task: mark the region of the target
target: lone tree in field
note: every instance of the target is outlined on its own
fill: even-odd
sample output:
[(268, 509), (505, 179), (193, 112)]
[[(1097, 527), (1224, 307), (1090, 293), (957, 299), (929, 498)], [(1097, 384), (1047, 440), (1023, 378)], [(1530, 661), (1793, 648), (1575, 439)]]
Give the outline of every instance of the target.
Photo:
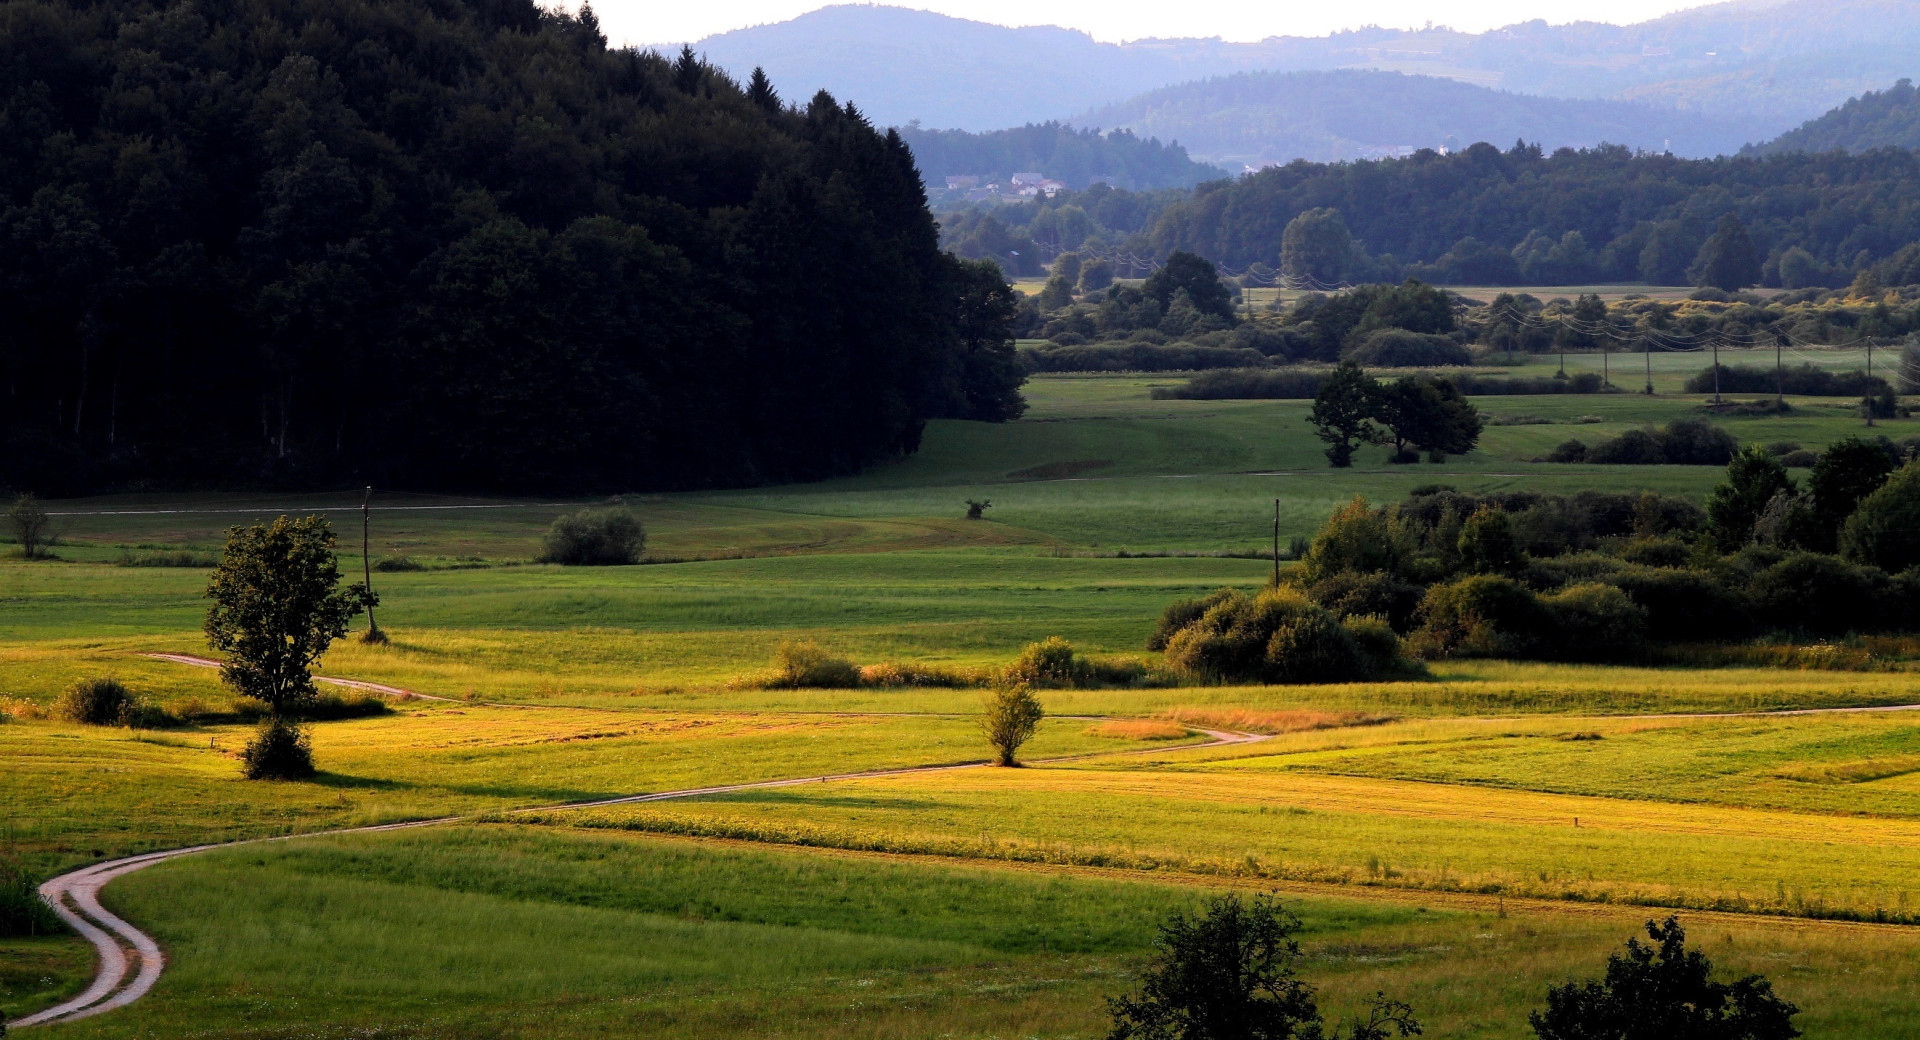
[[(1247, 901), (1231, 893), (1212, 900), (1198, 915), (1175, 914), (1161, 926), (1154, 957), (1143, 972), (1138, 994), (1108, 1000), (1113, 1023), (1108, 1040), (1340, 1040), (1340, 1030), (1327, 1031), (1312, 985), (1297, 977), (1295, 965), (1302, 955), (1294, 935), (1301, 922), (1264, 894)], [(1409, 1006), (1381, 995), (1373, 997), (1368, 1019), (1354, 1024), (1349, 1040), (1381, 1040), (1393, 1034), (1404, 1037), (1422, 1033)]]
[(1538, 1040), (1789, 1040), (1802, 1035), (1790, 1020), (1800, 1009), (1772, 993), (1770, 983), (1760, 975), (1748, 975), (1729, 984), (1711, 980), (1712, 963), (1701, 951), (1685, 949), (1685, 933), (1674, 916), (1661, 923), (1645, 923), (1652, 946), (1629, 939), (1625, 953), (1610, 955), (1604, 978), (1550, 988), (1545, 1011), (1530, 1012), (1529, 1020)]
[(230, 529), (224, 556), (210, 580), (207, 595), (213, 602), (203, 626), (212, 647), (230, 657), (221, 669), (222, 679), (239, 693), (265, 703), (271, 714), (245, 755), (249, 778), (290, 778), (313, 775), (312, 763), (295, 718), (317, 695), (310, 669), (335, 640), (345, 636), (350, 618), (378, 600), (360, 583), (342, 589), (331, 526), (319, 516), (294, 520), (284, 516), (267, 525)]
[(33, 559), (41, 555), (50, 529), (51, 520), (36, 498), (30, 494), (21, 494), (8, 510), (6, 516), (16, 540), (20, 544), (23, 557)]
[(987, 739), (996, 752), (996, 764), (1009, 767), (1017, 765), (1016, 754), (1019, 748), (1030, 739), (1044, 715), (1043, 709), (1026, 684), (1016, 683), (996, 689), (988, 697), (982, 723)]

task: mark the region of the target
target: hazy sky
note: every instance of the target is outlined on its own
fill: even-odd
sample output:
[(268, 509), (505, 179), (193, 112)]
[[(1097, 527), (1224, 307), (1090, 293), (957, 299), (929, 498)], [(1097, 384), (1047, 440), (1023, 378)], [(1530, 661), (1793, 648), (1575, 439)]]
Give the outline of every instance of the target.
[[(1080, 29), (1101, 40), (1116, 41), (1149, 37), (1221, 37), (1231, 40), (1254, 40), (1277, 35), (1315, 36), (1368, 24), (1414, 28), (1430, 21), (1473, 32), (1540, 17), (1556, 24), (1587, 19), (1626, 24), (1705, 4), (1705, 0), (1488, 0), (1437, 2), (1433, 0), (1347, 0), (1338, 3), (1258, 0), (1184, 0), (1178, 3), (1111, 0), (899, 0), (899, 5), (1005, 25), (1055, 24)], [(715, 0), (705, 3), (658, 0), (595, 0), (595, 10), (612, 41), (639, 44), (689, 41), (744, 26), (782, 21), (827, 5), (819, 0)], [(579, 0), (565, 0), (566, 8), (576, 8)]]

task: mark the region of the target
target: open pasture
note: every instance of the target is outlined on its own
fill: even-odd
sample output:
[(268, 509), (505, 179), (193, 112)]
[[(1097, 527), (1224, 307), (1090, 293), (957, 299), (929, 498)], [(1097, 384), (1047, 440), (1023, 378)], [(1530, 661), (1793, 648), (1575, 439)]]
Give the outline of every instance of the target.
[[(115, 902), (182, 955), (151, 997), (113, 1017), (62, 1028), (74, 1036), (173, 1035), (183, 1017), (232, 1022), (256, 1036), (418, 1026), (445, 1037), (547, 1037), (804, 1035), (822, 1037), (1103, 1036), (1103, 998), (1123, 990), (1161, 915), (1194, 905), (1212, 887), (1134, 873), (1078, 871), (783, 849), (556, 828), (489, 826), (313, 840), (171, 863), (120, 882)], [(1516, 902), (1509, 907), (1316, 894), (1288, 896), (1303, 921), (1304, 973), (1320, 987), (1324, 1006), (1342, 1020), (1379, 988), (1414, 1001), (1431, 1036), (1519, 1037), (1545, 986), (1596, 966), (1646, 914), (1592, 906), (1567, 914)], [(1769, 972), (1783, 993), (1806, 1006), (1809, 1035), (1914, 1036), (1913, 1003), (1920, 980), (1912, 932), (1735, 917), (1699, 917), (1692, 934), (1729, 970)]]
[[(1698, 414), (1699, 398), (1671, 393), (1479, 398), (1483, 412), (1530, 420), (1490, 426), (1477, 453), (1439, 465), (1390, 466), (1371, 448), (1349, 472), (1327, 470), (1297, 401), (1152, 401), (1148, 391), (1179, 376), (1036, 378), (1029, 418), (1005, 426), (935, 422), (919, 455), (856, 477), (802, 486), (628, 498), (650, 531), (646, 566), (578, 569), (531, 563), (550, 519), (585, 503), (375, 495), (374, 559), (409, 558), (422, 569), (375, 571), (388, 647), (338, 643), (320, 670), (451, 699), (399, 701), (389, 715), (314, 724), (315, 783), (241, 782), (233, 754), (249, 734), (213, 671), (149, 658), (146, 651), (204, 653), (205, 566), (125, 566), (152, 554), (215, 552), (227, 526), (319, 506), (340, 531), (344, 572), (358, 578), (358, 495), (138, 495), (51, 504), (62, 532), (58, 561), (0, 561), (0, 842), (35, 874), (148, 849), (460, 814), (487, 823), (251, 845), (171, 862), (112, 882), (106, 902), (161, 939), (170, 967), (150, 997), (58, 1032), (78, 1036), (336, 1036), (371, 1030), (426, 1036), (1099, 1036), (1103, 997), (1124, 990), (1161, 916), (1223, 885), (1281, 888), (1307, 922), (1305, 971), (1340, 1016), (1380, 988), (1413, 1001), (1433, 1036), (1518, 1037), (1549, 984), (1594, 971), (1643, 918), (1677, 908), (1722, 965), (1769, 973), (1813, 1036), (1920, 1036), (1920, 931), (1883, 923), (1920, 916), (1920, 713), (1749, 714), (1920, 703), (1920, 680), (1898, 659), (1864, 672), (1436, 661), (1423, 681), (1297, 687), (1165, 686), (1040, 691), (1050, 717), (1024, 752), (1034, 767), (933, 772), (727, 793), (683, 801), (513, 814), (512, 810), (715, 785), (983, 761), (977, 688), (778, 690), (746, 684), (785, 638), (808, 638), (854, 660), (989, 670), (1049, 634), (1097, 657), (1135, 657), (1167, 601), (1266, 579), (1276, 497), (1283, 539), (1306, 536), (1353, 494), (1388, 502), (1427, 482), (1478, 490), (1645, 489), (1700, 497), (1722, 476), (1715, 467), (1556, 466), (1530, 461), (1558, 444)], [(75, 938), (0, 940), (0, 1013), (16, 1016), (81, 989), (92, 959)], [(64, 687), (101, 674), (198, 723), (157, 731), (80, 727), (43, 717)], [(1819, 446), (1864, 428), (1845, 402), (1798, 399), (1788, 416), (1713, 418), (1744, 440)], [(1258, 743), (1199, 748), (1196, 726), (1272, 734)], [(1706, 361), (1656, 355), (1659, 386), (1677, 385)], [(966, 498), (992, 498), (986, 521), (962, 520)], [(1891, 419), (1872, 431), (1910, 437), (1920, 422)], [(1550, 376), (1551, 355), (1522, 370)]]

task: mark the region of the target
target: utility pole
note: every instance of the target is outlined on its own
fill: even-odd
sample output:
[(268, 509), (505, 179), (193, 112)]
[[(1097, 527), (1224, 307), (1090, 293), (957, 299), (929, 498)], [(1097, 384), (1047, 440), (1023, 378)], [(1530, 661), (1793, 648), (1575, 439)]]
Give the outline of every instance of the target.
[(1870, 387), (1872, 376), (1872, 358), (1873, 338), (1870, 336), (1865, 338), (1867, 346), (1867, 362), (1866, 371), (1868, 386), (1863, 389), (1862, 409), (1866, 426), (1873, 427), (1875, 422), (1873, 394)]
[(1718, 352), (1719, 342), (1717, 338), (1712, 341), (1712, 364), (1714, 376), (1714, 403), (1717, 405), (1721, 403), (1720, 383), (1720, 367), (1718, 363)]
[(367, 607), (369, 628), (362, 640), (368, 643), (378, 643), (387, 641), (378, 628), (371, 599), (370, 540), (370, 500), (372, 488), (367, 486), (363, 496), (363, 572), (365, 585), (370, 597)]
[(1276, 498), (1274, 502), (1274, 512), (1272, 540), (1273, 583), (1276, 588), (1280, 583), (1280, 556), (1279, 544), (1280, 522), (1280, 499)]
[(1776, 406), (1784, 406), (1783, 374), (1783, 366), (1782, 355), (1785, 333), (1776, 332)]

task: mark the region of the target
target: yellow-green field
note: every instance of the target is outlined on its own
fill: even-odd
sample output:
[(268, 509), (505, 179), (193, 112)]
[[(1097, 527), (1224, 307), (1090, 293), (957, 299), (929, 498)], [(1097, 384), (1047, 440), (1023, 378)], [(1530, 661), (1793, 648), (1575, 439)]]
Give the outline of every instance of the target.
[[(568, 809), (555, 806), (652, 792), (984, 761), (977, 689), (765, 690), (734, 681), (763, 669), (783, 638), (809, 637), (855, 660), (986, 670), (1056, 633), (1097, 658), (1135, 657), (1169, 599), (1266, 579), (1275, 498), (1285, 537), (1303, 536), (1355, 492), (1379, 502), (1439, 480), (1465, 488), (1646, 489), (1700, 496), (1720, 478), (1707, 468), (1561, 466), (1530, 461), (1556, 444), (1694, 414), (1700, 400), (1670, 392), (1704, 361), (1658, 357), (1658, 393), (1478, 399), (1483, 411), (1542, 420), (1489, 428), (1480, 451), (1442, 465), (1390, 466), (1371, 448), (1352, 472), (1326, 470), (1298, 402), (1152, 401), (1148, 390), (1179, 377), (1058, 376), (1032, 382), (1030, 418), (1004, 426), (935, 422), (920, 455), (861, 476), (817, 485), (629, 498), (650, 532), (645, 566), (571, 569), (530, 563), (547, 522), (578, 504), (376, 495), (373, 554), (425, 569), (374, 572), (390, 646), (337, 645), (320, 670), (428, 694), (374, 718), (314, 723), (314, 783), (242, 782), (233, 755), (249, 735), (213, 672), (142, 655), (203, 652), (204, 567), (122, 565), (147, 553), (217, 551), (225, 527), (305, 506), (332, 516), (358, 575), (358, 495), (134, 495), (60, 503), (58, 561), (0, 560), (0, 842), (36, 876), (117, 855), (211, 841), (308, 834), (175, 860), (113, 881), (104, 901), (163, 942), (168, 971), (142, 1001), (47, 1036), (1096, 1037), (1165, 915), (1224, 887), (1278, 890), (1305, 921), (1303, 971), (1342, 1018), (1378, 989), (1411, 1000), (1432, 1037), (1520, 1037), (1549, 985), (1596, 972), (1645, 917), (1675, 912), (1728, 972), (1764, 971), (1813, 1037), (1920, 1037), (1920, 782), (1920, 712), (1847, 710), (1920, 705), (1920, 676), (1898, 659), (1866, 671), (1437, 662), (1423, 681), (1319, 686), (1042, 690), (1049, 714), (1020, 769), (965, 768), (741, 790), (670, 801)], [(0, 1013), (14, 1018), (84, 987), (92, 955), (76, 938), (0, 939)], [(154, 732), (76, 726), (46, 717), (62, 688), (102, 674), (199, 723)], [(1839, 402), (1806, 400), (1787, 417), (1717, 419), (1744, 440), (1820, 445), (1861, 428)], [(391, 833), (311, 836), (327, 829), (459, 815), (467, 821)], [(1262, 733), (1260, 742), (1208, 747), (1202, 729)], [(992, 498), (987, 521), (962, 520), (965, 498)], [(1920, 435), (1920, 420), (1888, 420), (1876, 433)]]

